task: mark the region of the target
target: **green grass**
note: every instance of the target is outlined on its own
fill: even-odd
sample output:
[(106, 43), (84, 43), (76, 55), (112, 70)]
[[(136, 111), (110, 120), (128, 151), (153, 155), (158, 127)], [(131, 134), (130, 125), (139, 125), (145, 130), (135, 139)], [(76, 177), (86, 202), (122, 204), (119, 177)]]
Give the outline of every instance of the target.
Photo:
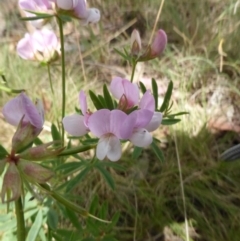
[[(141, 64), (136, 73), (136, 80), (155, 78), (164, 91), (170, 79), (174, 84), (173, 99), (175, 111), (188, 111), (189, 115), (182, 117), (182, 122), (173, 127), (160, 129), (154, 133), (163, 141), (164, 164), (158, 161), (150, 149), (146, 150), (138, 160), (132, 160), (129, 148), (118, 164), (124, 167), (124, 171), (110, 169), (116, 185), (115, 190), (111, 190), (98, 171), (91, 171), (72, 193), (81, 198), (80, 203), (88, 208), (92, 199), (97, 195), (101, 204), (107, 201), (108, 205), (107, 218), (111, 219), (113, 213), (120, 212), (120, 218), (114, 230), (117, 240), (136, 241), (164, 240), (163, 235), (167, 229), (185, 240), (183, 199), (181, 193), (176, 151), (176, 141), (180, 159), (185, 192), (186, 208), (189, 224), (197, 234), (191, 238), (196, 241), (215, 241), (238, 240), (240, 235), (239, 227), (240, 217), (240, 162), (224, 163), (218, 159), (219, 154), (239, 140), (238, 133), (227, 133), (219, 131), (218, 135), (212, 135), (206, 127), (207, 123), (213, 112), (210, 100), (218, 86), (226, 86), (223, 102), (215, 103), (219, 107), (224, 103), (235, 108), (235, 119), (239, 114), (238, 110), (239, 102), (239, 42), (240, 30), (239, 24), (240, 6), (237, 0), (199, 0), (166, 0), (157, 26), (164, 29), (168, 34), (169, 42), (167, 49), (162, 57), (151, 62)], [(101, 8), (102, 19), (98, 26), (83, 27), (75, 23), (73, 30), (66, 38), (70, 49), (67, 53), (67, 114), (74, 112), (74, 107), (78, 105), (78, 91), (92, 89), (97, 92), (101, 91), (103, 83), (110, 83), (112, 76), (118, 75), (130, 77), (132, 68), (115, 53), (114, 48), (129, 47), (128, 31), (119, 31), (131, 21), (125, 12), (134, 11), (133, 17), (141, 15), (144, 20), (140, 25), (145, 24), (143, 40), (144, 45), (148, 43), (160, 3), (156, 0), (142, 1), (117, 1), (92, 1), (88, 4)], [(59, 61), (51, 67), (55, 97), (53, 102), (47, 74), (46, 67), (19, 59), (13, 48), (25, 31), (24, 25), (18, 22), (15, 11), (6, 9), (15, 17), (9, 18), (6, 11), (7, 25), (7, 32), (0, 47), (0, 69), (4, 69), (8, 87), (26, 89), (31, 98), (42, 98), (48, 108), (46, 114), (47, 121), (59, 121), (61, 110), (61, 82)], [(228, 54), (224, 59), (223, 73), (219, 73), (220, 59), (217, 47), (224, 38), (223, 51)], [(1, 106), (13, 96), (0, 92)], [(10, 137), (9, 131), (2, 130), (2, 139), (5, 145)], [(82, 51), (85, 76), (80, 62), (79, 45)], [(63, 220), (60, 225), (68, 226)], [(5, 128), (10, 128), (5, 124)]]

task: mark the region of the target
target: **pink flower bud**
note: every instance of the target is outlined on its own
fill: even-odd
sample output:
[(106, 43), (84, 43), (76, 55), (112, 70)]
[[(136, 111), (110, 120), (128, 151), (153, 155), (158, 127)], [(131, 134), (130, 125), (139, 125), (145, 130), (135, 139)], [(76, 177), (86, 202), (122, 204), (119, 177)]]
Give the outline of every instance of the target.
[(160, 55), (164, 50), (166, 46), (167, 42), (167, 36), (165, 32), (161, 29), (159, 30), (158, 30), (152, 44), (151, 45), (151, 55), (152, 57), (156, 57)]
[(15, 133), (12, 139), (12, 151), (13, 149), (16, 153), (25, 147), (29, 144), (38, 136), (42, 129), (37, 128), (29, 123), (28, 123), (25, 125), (24, 125), (22, 120), (21, 120)]
[(159, 56), (164, 50), (167, 44), (167, 37), (166, 33), (162, 30), (160, 30), (162, 29), (158, 30), (154, 39), (151, 45), (152, 46), (148, 46), (144, 54), (139, 57), (138, 61), (147, 61), (155, 58)]
[(50, 159), (55, 157), (62, 152), (65, 148), (65, 147), (58, 148), (50, 147), (52, 145), (56, 143), (57, 142), (52, 142), (45, 144), (30, 148), (19, 154), (19, 157), (26, 160), (34, 161), (45, 160)]
[(25, 178), (34, 183), (43, 183), (47, 182), (50, 178), (52, 178), (54, 174), (51, 170), (47, 169), (36, 163), (21, 159), (18, 164), (19, 169), (23, 174)]
[(140, 53), (141, 49), (141, 40), (140, 35), (138, 30), (134, 29), (131, 35), (131, 51), (132, 55), (138, 56), (137, 55)]
[(11, 201), (16, 200), (20, 197), (21, 193), (21, 180), (20, 175), (16, 166), (14, 163), (10, 163), (6, 172), (4, 176), (1, 194), (1, 198), (3, 203), (5, 202), (5, 197), (7, 194), (7, 202)]

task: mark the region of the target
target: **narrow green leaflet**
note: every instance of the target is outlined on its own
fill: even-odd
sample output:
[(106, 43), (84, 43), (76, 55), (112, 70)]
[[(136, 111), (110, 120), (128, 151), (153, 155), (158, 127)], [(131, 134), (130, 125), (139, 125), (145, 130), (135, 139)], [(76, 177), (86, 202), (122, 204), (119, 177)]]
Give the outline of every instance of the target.
[(189, 112), (179, 112), (174, 114), (168, 115), (165, 117), (172, 118), (176, 118), (174, 117), (179, 116), (189, 114)]
[(153, 78), (152, 79), (152, 88), (153, 94), (155, 101), (155, 110), (157, 110), (158, 106), (158, 88), (156, 80)]
[(108, 109), (113, 110), (114, 108), (114, 106), (112, 98), (106, 85), (107, 84), (104, 84), (103, 89), (104, 98)]
[(132, 153), (132, 157), (134, 160), (138, 159), (141, 154), (143, 149), (140, 147), (135, 146), (133, 152)]
[(58, 166), (57, 167), (55, 170), (56, 171), (62, 171), (60, 172), (66, 175), (70, 175), (73, 172), (75, 172), (79, 170), (81, 167), (82, 169), (83, 164), (84, 165), (86, 164), (83, 162), (67, 162), (69, 163), (64, 163)]
[(77, 216), (75, 212), (74, 212), (68, 208), (66, 208), (66, 215), (77, 230), (81, 230), (82, 229), (82, 225), (79, 221), (79, 217)]
[(164, 100), (161, 106), (159, 111), (162, 112), (166, 111), (168, 108), (172, 93), (173, 87), (173, 83), (171, 80), (168, 85), (168, 87), (165, 95)]
[(85, 177), (91, 169), (91, 168), (92, 167), (88, 166), (84, 168), (80, 173), (70, 180), (67, 184), (66, 192), (69, 192), (81, 182)]
[(92, 101), (94, 105), (97, 110), (101, 109), (105, 108), (104, 107), (101, 102), (98, 98), (93, 91), (89, 90), (89, 94)]
[(56, 141), (60, 141), (61, 139), (61, 137), (60, 133), (57, 128), (55, 124), (52, 124), (51, 128), (51, 132), (53, 140)]
[(151, 145), (151, 147), (153, 150), (158, 159), (162, 162), (164, 162), (164, 157), (162, 152), (157, 143), (159, 141), (155, 139), (154, 140)]
[(33, 224), (32, 225), (29, 231), (27, 236), (26, 241), (35, 241), (39, 232), (40, 229), (42, 225), (43, 216), (42, 211), (42, 209), (39, 209), (39, 210)]
[(44, 144), (43, 143), (39, 137), (38, 137), (34, 139), (34, 143), (36, 146), (40, 145)]
[(102, 163), (99, 163), (96, 165), (95, 166), (99, 171), (102, 175), (111, 189), (114, 190), (115, 188), (114, 180), (113, 179), (111, 175), (101, 164)]
[(0, 146), (0, 160), (4, 158), (5, 158), (8, 153), (5, 148), (1, 145)]
[(108, 107), (106, 106), (106, 102), (103, 96), (101, 95), (99, 95), (97, 96), (103, 107), (104, 108)]
[(75, 147), (68, 149), (67, 149), (60, 153), (58, 156), (66, 156), (73, 155), (79, 153), (95, 148), (96, 145), (84, 145), (82, 146)]
[(40, 16), (28, 17), (24, 17), (20, 18), (21, 20), (26, 21), (32, 21), (40, 19), (45, 19), (50, 18), (53, 16), (51, 15), (47, 15), (45, 16)]
[(162, 120), (161, 124), (164, 125), (173, 125), (181, 121), (181, 119), (177, 119), (171, 118), (173, 119), (168, 118), (170, 119), (166, 118)]
[(140, 81), (139, 81), (141, 92), (144, 94), (147, 90), (144, 84)]
[(47, 222), (49, 226), (52, 230), (56, 230), (58, 225), (58, 213), (53, 209), (51, 207), (47, 214)]
[(96, 210), (97, 210), (99, 204), (99, 200), (98, 196), (95, 196), (92, 201), (89, 208), (89, 213), (96, 215), (94, 214), (96, 214)]

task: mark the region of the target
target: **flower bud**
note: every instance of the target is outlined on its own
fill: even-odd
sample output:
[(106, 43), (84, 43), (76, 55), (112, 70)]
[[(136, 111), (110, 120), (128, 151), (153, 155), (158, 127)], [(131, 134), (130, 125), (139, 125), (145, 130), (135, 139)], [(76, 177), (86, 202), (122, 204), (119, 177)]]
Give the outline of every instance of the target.
[(16, 200), (20, 197), (21, 193), (21, 178), (17, 168), (16, 169), (16, 165), (14, 163), (10, 163), (6, 172), (4, 176), (1, 194), (1, 198), (3, 203), (5, 202), (5, 197), (7, 194), (7, 202), (11, 201)]
[(21, 172), (28, 181), (35, 183), (44, 183), (48, 181), (49, 179), (53, 177), (54, 173), (50, 170), (36, 163), (21, 159), (18, 164), (18, 167)]
[(167, 44), (167, 37), (166, 33), (162, 30), (160, 28), (156, 34), (156, 35), (151, 45), (147, 47), (147, 48), (144, 54), (139, 57), (138, 61), (145, 61), (153, 59), (159, 56), (164, 50)]
[(152, 44), (151, 45), (151, 55), (152, 57), (156, 57), (160, 55), (164, 50), (166, 46), (167, 42), (167, 36), (165, 32), (161, 29), (159, 30), (157, 31), (159, 32), (157, 32)]
[(19, 154), (19, 157), (26, 160), (34, 161), (45, 160), (50, 159), (55, 157), (62, 152), (65, 148), (65, 147), (54, 149), (54, 147), (49, 147), (52, 145), (56, 143), (57, 142), (50, 142), (46, 144), (45, 144), (30, 148)]
[(131, 51), (132, 55), (136, 56), (140, 53), (141, 49), (141, 40), (140, 35), (138, 30), (134, 29), (131, 35)]
[(22, 118), (14, 135), (12, 139), (12, 150), (17, 153), (18, 152), (29, 144), (38, 136), (42, 129), (37, 128), (31, 124), (30, 123), (24, 124), (23, 123), (23, 118)]

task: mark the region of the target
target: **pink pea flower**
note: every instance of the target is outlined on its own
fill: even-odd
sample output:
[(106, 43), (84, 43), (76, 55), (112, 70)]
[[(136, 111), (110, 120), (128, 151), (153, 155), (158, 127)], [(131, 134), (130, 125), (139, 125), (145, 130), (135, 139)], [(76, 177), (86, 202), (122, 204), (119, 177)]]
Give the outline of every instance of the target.
[(130, 138), (128, 139), (136, 146), (141, 147), (145, 147), (151, 144), (152, 142), (152, 136), (149, 132), (156, 130), (159, 126), (162, 120), (162, 114), (159, 112), (155, 112), (155, 102), (154, 98), (150, 92), (149, 90), (145, 92), (145, 93), (141, 99), (139, 105), (140, 109), (133, 112), (130, 115), (134, 114), (137, 115), (136, 121), (134, 127), (133, 132)]
[[(53, 11), (53, 3), (56, 1), (54, 0), (19, 0), (19, 6), (24, 12), (27, 18), (28, 17), (32, 17), (37, 16), (33, 13), (29, 12), (30, 11), (36, 12), (47, 13), (51, 14)], [(39, 20), (35, 20), (31, 21), (32, 25), (36, 27), (36, 28), (40, 28), (43, 24), (45, 20), (43, 19), (37, 19)]]
[(41, 62), (48, 63), (55, 60), (60, 54), (60, 45), (58, 40), (54, 32), (47, 29), (43, 29), (41, 30), (37, 30), (32, 33), (33, 34), (26, 33), (23, 39), (20, 40), (17, 45), (17, 52), (20, 57), (24, 59), (32, 60), (36, 60)]
[(112, 94), (115, 98), (120, 100), (119, 103), (119, 108), (123, 110), (124, 111), (133, 107), (138, 104), (139, 100), (139, 90), (137, 84), (133, 83), (132, 84), (129, 80), (121, 78), (122, 77), (114, 77), (110, 85), (110, 90)]
[(82, 136), (88, 133), (89, 132), (88, 121), (90, 114), (88, 111), (87, 106), (86, 96), (84, 92), (82, 91), (80, 91), (79, 97), (79, 101), (82, 113), (82, 115), (78, 114), (74, 114), (69, 116), (65, 116), (62, 121), (64, 128), (70, 135), (77, 136)]
[(145, 93), (141, 99), (139, 103), (140, 110), (141, 109), (145, 109), (149, 110), (153, 112), (153, 115), (150, 121), (144, 128), (150, 132), (151, 132), (157, 129), (161, 123), (162, 121), (162, 113), (160, 112), (156, 112), (155, 109), (155, 101), (153, 96), (149, 90), (145, 92)]
[(35, 105), (24, 92), (23, 92), (16, 97), (6, 103), (3, 108), (3, 114), (5, 118), (8, 123), (15, 126), (19, 125), (19, 124), (22, 118), (22, 124), (25, 125), (28, 123), (39, 129), (41, 129), (43, 125), (44, 121), (44, 111), (42, 103), (39, 99)]
[[(97, 145), (96, 155), (99, 160), (103, 160), (106, 156), (110, 161), (118, 161), (121, 156), (121, 145), (120, 140), (131, 135), (134, 122), (134, 118), (130, 118), (123, 112), (119, 110), (113, 110), (111, 111), (107, 109), (101, 109), (92, 114), (89, 118), (88, 122), (89, 128), (94, 135), (100, 138)], [(124, 133), (121, 132), (124, 130)]]
[(63, 0), (56, 0), (57, 7), (63, 10), (68, 11), (69, 11), (69, 15), (74, 17), (80, 19), (84, 25), (86, 25), (90, 23), (95, 23), (99, 21), (100, 19), (100, 12), (98, 9), (94, 8), (87, 8), (86, 4), (86, 0), (67, 0), (69, 1)]

